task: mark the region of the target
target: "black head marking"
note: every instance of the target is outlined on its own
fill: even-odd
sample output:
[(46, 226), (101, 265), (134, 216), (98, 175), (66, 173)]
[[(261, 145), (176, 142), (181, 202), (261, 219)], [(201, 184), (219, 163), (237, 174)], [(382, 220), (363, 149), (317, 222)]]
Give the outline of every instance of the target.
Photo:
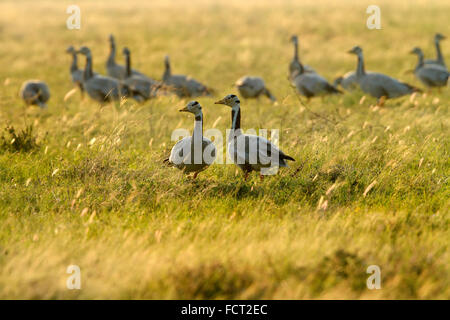
[(236, 103), (240, 103), (240, 100), (236, 100)]
[(194, 103), (192, 105), (194, 106), (198, 104), (197, 100), (196, 102), (195, 100)]
[(237, 96), (233, 94), (232, 96), (231, 94), (231, 98), (235, 98)]

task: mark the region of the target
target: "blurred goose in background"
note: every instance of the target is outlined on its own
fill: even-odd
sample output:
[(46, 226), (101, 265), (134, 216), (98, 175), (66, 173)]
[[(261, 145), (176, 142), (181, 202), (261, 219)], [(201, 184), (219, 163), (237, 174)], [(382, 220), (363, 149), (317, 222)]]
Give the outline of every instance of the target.
[(181, 75), (172, 75), (171, 70), (170, 60), (168, 54), (165, 57), (165, 69), (162, 80), (165, 85), (169, 87), (180, 97), (193, 97), (207, 95), (211, 95), (212, 90), (198, 81), (194, 79), (189, 76)]
[(255, 171), (259, 171), (262, 179), (263, 173), (262, 169), (266, 168), (281, 167), (288, 167), (287, 160), (295, 161), (293, 158), (285, 154), (280, 150), (270, 141), (260, 136), (245, 134), (242, 133), (240, 125), (241, 114), (240, 107), (240, 100), (236, 95), (231, 94), (214, 103), (221, 104), (231, 107), (231, 129), (228, 147), (228, 153), (236, 165), (243, 170), (246, 180), (250, 172)]
[[(122, 65), (117, 64), (115, 60), (116, 50), (115, 40), (113, 35), (112, 34), (109, 36), (110, 46), (110, 54), (107, 61), (106, 65), (107, 73), (108, 76), (114, 78), (121, 80), (125, 79), (126, 75), (126, 67)], [(136, 71), (138, 70), (131, 69), (132, 74), (135, 75), (139, 75), (145, 77), (146, 77), (143, 73)]]
[(436, 51), (437, 56), (436, 60), (430, 59), (428, 59), (424, 60), (424, 64), (433, 64), (440, 65), (446, 68), (446, 66), (443, 55), (441, 51), (440, 45), (440, 41), (445, 39), (447, 38), (443, 35), (439, 33), (437, 33), (434, 38), (434, 40)]
[(376, 98), (379, 105), (383, 105), (385, 99), (400, 97), (420, 90), (410, 85), (383, 74), (375, 72), (366, 73), (365, 69), (362, 49), (358, 46), (354, 46), (348, 53), (357, 55), (358, 59), (356, 73), (357, 81), (362, 91), (371, 95)]
[(86, 59), (86, 64), (83, 77), (84, 81), (84, 88), (90, 97), (95, 100), (102, 103), (109, 101), (116, 101), (120, 100), (123, 96), (128, 96), (128, 90), (126, 86), (118, 80), (110, 77), (99, 75), (94, 74), (92, 70), (92, 65), (93, 65), (91, 52), (88, 47), (83, 46), (76, 52), (85, 55)]
[(183, 112), (188, 112), (194, 114), (195, 118), (193, 135), (178, 141), (172, 149), (169, 159), (163, 160), (165, 161), (186, 173), (194, 173), (193, 178), (197, 177), (198, 173), (204, 170), (213, 163), (216, 157), (216, 148), (213, 142), (203, 136), (203, 114), (201, 105), (196, 101), (191, 101), (182, 109), (178, 111)]
[(424, 57), (423, 53), (421, 49), (416, 47), (409, 53), (418, 55), (418, 62), (414, 71), (417, 78), (429, 89), (433, 87), (441, 87), (446, 86), (448, 81), (449, 73), (444, 66), (437, 64), (424, 64)]
[(20, 90), (19, 95), (24, 101), (28, 105), (36, 105), (42, 108), (47, 108), (46, 102), (50, 99), (50, 92), (49, 88), (46, 83), (40, 80), (28, 80), (23, 83)]
[(69, 46), (66, 51), (67, 53), (72, 55), (72, 63), (70, 67), (71, 80), (80, 90), (81, 91), (81, 95), (84, 96), (83, 79), (83, 75), (84, 71), (78, 68), (77, 56), (77, 52), (73, 46)]
[(338, 89), (332, 85), (323, 77), (316, 73), (306, 73), (304, 69), (302, 64), (299, 62), (300, 69), (299, 70), (292, 82), (296, 86), (298, 93), (304, 96), (309, 100), (311, 98), (316, 96), (320, 96), (328, 94), (341, 94), (342, 92)]
[(129, 90), (129, 95), (139, 102), (144, 102), (144, 101), (156, 96), (156, 91), (160, 85), (157, 81), (144, 77), (132, 73), (131, 68), (131, 54), (129, 49), (126, 46), (123, 50), (126, 62), (126, 71), (125, 76), (124, 83)]
[[(301, 69), (299, 59), (298, 41), (298, 37), (296, 35), (292, 35), (294, 36), (291, 36), (290, 40), (293, 44), (294, 48), (294, 55), (292, 60), (289, 66), (289, 76), (292, 81), (298, 73), (299, 74)], [(304, 72), (311, 73), (315, 73), (315, 70), (309, 66), (305, 65), (303, 65)]]
[(357, 88), (358, 84), (356, 80), (356, 72), (354, 71), (350, 71), (339, 77), (334, 80), (333, 84), (336, 89), (339, 85), (344, 89), (348, 91), (351, 91)]
[(245, 98), (259, 98), (259, 96), (263, 94), (267, 96), (273, 103), (277, 100), (266, 87), (264, 81), (261, 77), (245, 76), (237, 80), (235, 84), (241, 96)]

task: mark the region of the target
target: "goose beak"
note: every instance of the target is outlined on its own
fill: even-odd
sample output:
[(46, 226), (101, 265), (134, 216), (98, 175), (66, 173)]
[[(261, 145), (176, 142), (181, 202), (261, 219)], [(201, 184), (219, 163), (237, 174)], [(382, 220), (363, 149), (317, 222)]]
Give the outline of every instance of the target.
[(181, 109), (180, 108), (179, 112), (188, 112), (188, 108), (186, 107), (185, 107)]
[(348, 54), (353, 54), (355, 52), (352, 50), (347, 51)]
[(213, 103), (215, 104), (225, 104), (225, 102), (223, 99), (215, 102)]

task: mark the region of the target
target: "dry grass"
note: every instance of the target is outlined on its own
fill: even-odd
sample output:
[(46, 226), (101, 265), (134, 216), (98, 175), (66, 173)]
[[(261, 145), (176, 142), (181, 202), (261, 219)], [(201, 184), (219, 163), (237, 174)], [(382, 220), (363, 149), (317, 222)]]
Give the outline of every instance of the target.
[[(380, 2), (383, 31), (371, 31), (365, 28), (365, 9), (369, 3), (309, 1), (298, 4), (290, 0), (273, 5), (268, 0), (247, 3), (195, 1), (188, 5), (181, 1), (159, 2), (79, 1), (82, 12), (81, 31), (66, 30), (65, 1), (4, 1), (0, 3), (0, 65), (0, 124), (20, 129), (32, 124), (41, 147), (31, 152), (0, 152), (0, 298), (66, 299), (73, 298), (337, 298), (377, 299), (384, 298), (450, 298), (448, 261), (449, 191), (449, 90), (389, 101), (385, 108), (373, 107), (374, 100), (358, 92), (312, 101), (307, 110), (300, 105), (285, 77), (292, 52), (288, 39), (293, 32), (300, 35), (301, 57), (329, 80), (355, 67), (355, 58), (344, 53), (356, 43), (364, 47), (368, 69), (384, 72), (419, 86), (412, 75), (403, 74), (417, 62), (407, 51), (420, 45), (429, 57), (433, 52), (432, 37), (435, 31), (447, 32), (450, 7), (447, 1)], [(193, 118), (176, 112), (186, 101), (162, 97), (138, 106), (129, 100), (119, 109), (109, 106), (102, 108), (90, 100), (81, 101), (78, 94), (63, 98), (72, 89), (68, 73), (70, 57), (63, 52), (69, 44), (91, 46), (96, 71), (104, 73), (108, 33), (115, 33), (119, 48), (129, 46), (135, 67), (158, 79), (162, 75), (164, 54), (170, 53), (175, 73), (187, 73), (217, 89), (217, 98), (234, 91), (229, 86), (243, 74), (262, 75), (280, 103), (274, 107), (266, 100), (242, 102), (244, 128), (280, 128), (282, 149), (298, 160), (278, 175), (260, 182), (256, 176), (246, 183), (233, 166), (212, 166), (193, 182), (161, 163), (173, 144), (169, 137), (175, 128), (192, 128)], [(48, 111), (24, 107), (16, 94), (21, 83), (30, 77), (48, 81), (52, 95)], [(214, 98), (200, 98), (205, 114), (205, 128), (215, 126), (224, 131), (229, 127), (229, 110), (213, 105)], [(81, 266), (82, 290), (66, 290), (66, 267), (72, 263)], [(382, 290), (369, 290), (365, 287), (367, 265), (380, 265), (382, 276)], [(309, 110), (333, 120), (337, 125), (314, 115)], [(449, 63), (449, 43), (442, 42)]]

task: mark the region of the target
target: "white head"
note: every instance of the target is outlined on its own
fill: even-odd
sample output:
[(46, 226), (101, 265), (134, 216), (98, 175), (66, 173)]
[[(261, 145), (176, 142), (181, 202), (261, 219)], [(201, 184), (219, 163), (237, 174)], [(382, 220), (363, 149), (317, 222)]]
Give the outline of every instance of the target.
[(184, 108), (179, 110), (181, 112), (187, 112), (192, 113), (196, 116), (198, 116), (202, 115), (202, 108), (200, 104), (196, 101), (190, 101)]
[(89, 48), (85, 46), (83, 46), (76, 52), (82, 54), (86, 56), (91, 56), (91, 52)]
[(218, 101), (215, 102), (215, 104), (221, 104), (229, 106), (233, 108), (237, 107), (238, 109), (240, 105), (240, 101), (239, 99), (236, 95), (232, 94), (229, 94), (222, 99)]

